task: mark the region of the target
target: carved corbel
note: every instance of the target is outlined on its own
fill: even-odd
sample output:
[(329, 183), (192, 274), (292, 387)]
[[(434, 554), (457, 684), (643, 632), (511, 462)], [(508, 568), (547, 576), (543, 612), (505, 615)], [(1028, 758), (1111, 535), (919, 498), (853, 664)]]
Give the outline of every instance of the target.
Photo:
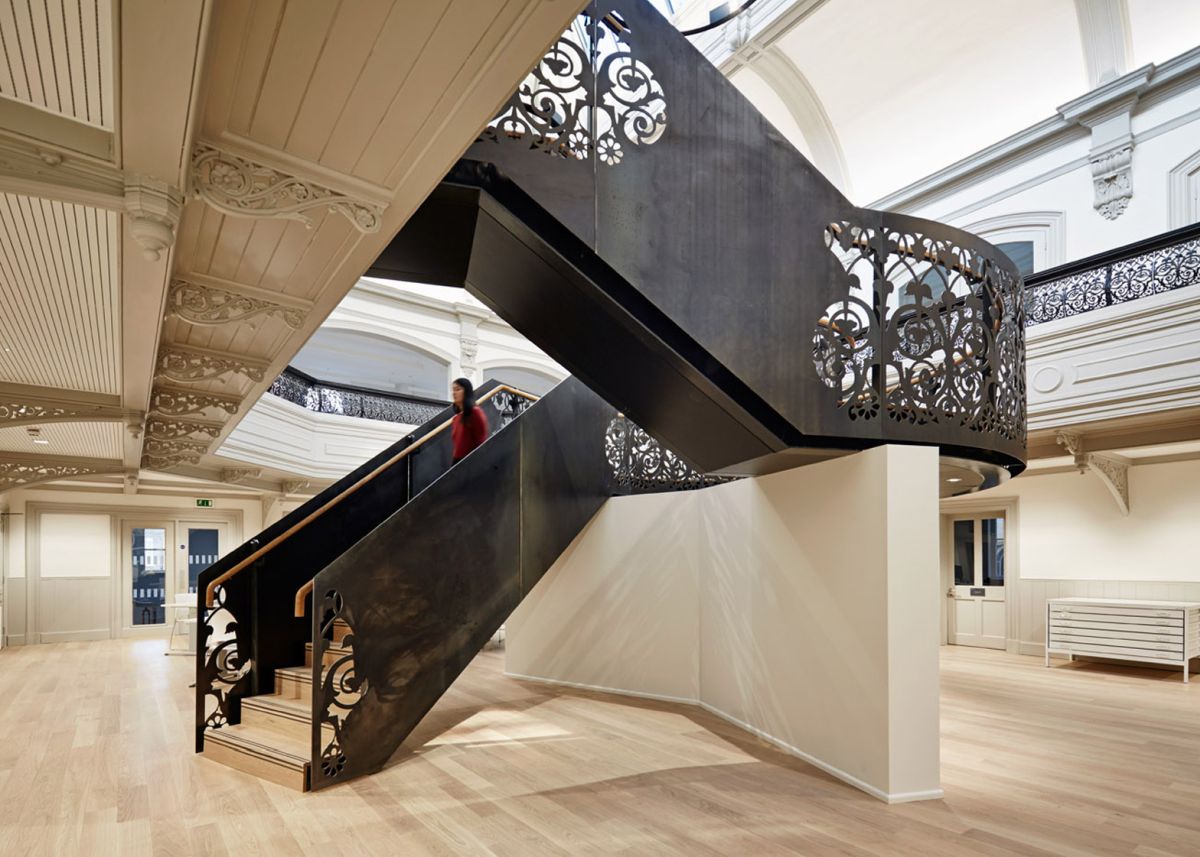
[(168, 293), (166, 317), (178, 317), (192, 325), (211, 326), (240, 322), (259, 316), (276, 315), (292, 329), (299, 329), (307, 313), (303, 309), (235, 291), (183, 279), (173, 279)]
[(192, 188), (196, 196), (215, 208), (228, 214), (243, 217), (296, 219), (311, 227), (314, 211), (327, 210), (345, 216), (355, 228), (364, 233), (375, 233), (380, 227), (383, 205), (353, 197), (316, 183), (255, 162), (247, 158), (224, 151), (210, 144), (200, 143), (194, 150), (192, 160)]
[(1094, 186), (1094, 207), (1106, 220), (1115, 220), (1125, 211), (1133, 194), (1132, 175), (1132, 139), (1108, 150), (1099, 153), (1093, 152), (1089, 160)]
[(142, 249), (143, 256), (150, 261), (160, 261), (163, 252), (173, 245), (181, 211), (183, 198), (179, 191), (165, 182), (145, 176), (126, 178), (124, 186), (126, 216), (131, 233)]

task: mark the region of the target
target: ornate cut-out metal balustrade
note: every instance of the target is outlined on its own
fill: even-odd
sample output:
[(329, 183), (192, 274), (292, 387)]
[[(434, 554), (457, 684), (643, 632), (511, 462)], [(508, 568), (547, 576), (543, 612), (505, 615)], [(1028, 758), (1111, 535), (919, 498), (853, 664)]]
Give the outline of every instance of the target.
[(1027, 324), (1032, 325), (1072, 317), (1083, 313), (1200, 283), (1200, 223), (1067, 265), (1028, 276), (1025, 297)]
[(617, 493), (635, 494), (697, 489), (735, 480), (739, 477), (720, 476), (702, 473), (689, 465), (625, 416), (619, 414), (608, 423), (604, 438), (605, 455), (612, 473)]
[(420, 425), (444, 409), (448, 403), (395, 394), (364, 390), (321, 381), (288, 366), (267, 390), (271, 394), (315, 412), (378, 420), (413, 425)]
[(881, 230), (844, 222), (831, 224), (825, 229), (826, 243), (845, 271), (846, 297), (832, 303), (813, 327), (813, 360), (820, 378), (834, 393), (837, 405), (853, 420), (887, 419), (903, 423), (959, 427), (1023, 443), (1025, 434), (1024, 325), (1020, 278), (975, 248), (961, 246), (950, 238), (927, 235), (913, 227), (892, 215)]

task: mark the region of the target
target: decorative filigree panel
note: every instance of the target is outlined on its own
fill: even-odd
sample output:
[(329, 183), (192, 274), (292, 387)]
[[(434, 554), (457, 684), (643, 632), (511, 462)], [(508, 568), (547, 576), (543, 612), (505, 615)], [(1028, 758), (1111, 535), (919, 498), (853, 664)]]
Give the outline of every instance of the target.
[(250, 675), (252, 660), (241, 655), (242, 647), (239, 643), (239, 624), (226, 605), (224, 587), (218, 586), (214, 591), (214, 607), (206, 609), (206, 617), (201, 627), (200, 642), (205, 655), (198, 686), (202, 690), (204, 702), (203, 727), (207, 729), (221, 728), (229, 723), (229, 694)]
[(1037, 284), (1026, 289), (1025, 301), (1027, 321), (1030, 325), (1071, 317), (1085, 312), (1200, 283), (1200, 238), (1191, 238), (1163, 247), (1132, 255), (1127, 258)]
[(161, 377), (178, 382), (193, 382), (209, 380), (231, 373), (239, 374), (255, 382), (261, 382), (265, 376), (265, 363), (234, 355), (197, 350), (171, 345), (164, 345), (160, 350), (158, 361), (158, 372)]
[(219, 409), (230, 415), (236, 414), (240, 405), (240, 399), (236, 397), (174, 389), (160, 386), (156, 387), (152, 395), (152, 410), (168, 416), (183, 416), (203, 413), (210, 409)]
[(0, 492), (37, 483), (72, 477), (119, 472), (124, 469), (118, 460), (108, 464), (100, 462), (94, 463), (81, 463), (49, 462), (33, 460), (2, 460), (0, 464)]
[(149, 439), (166, 441), (184, 439), (195, 436), (206, 438), (212, 440), (218, 437), (223, 427), (218, 423), (184, 420), (155, 416), (148, 419), (146, 426), (146, 434)]
[(495, 416), (491, 421), (495, 431), (506, 426), (533, 404), (536, 400), (504, 390), (499, 390), (490, 397), (485, 403), (495, 412)]
[(667, 126), (665, 93), (649, 66), (636, 57), (628, 40), (630, 33), (615, 13), (608, 14), (595, 27), (586, 12), (568, 29), (521, 84), (502, 112), (490, 122), (481, 140), (514, 140), (552, 155), (583, 160), (594, 153), (601, 163), (612, 166), (621, 162), (630, 147), (653, 144), (663, 136)]
[(853, 420), (887, 419), (917, 425), (935, 424), (965, 428), (1023, 442), (1025, 434), (1024, 324), (1020, 279), (992, 260), (948, 240), (911, 231), (877, 230), (844, 222), (829, 225), (825, 233), (827, 245), (845, 272), (846, 297), (830, 305), (812, 328), (812, 354), (818, 377), (832, 390), (836, 403)]
[(182, 465), (194, 465), (199, 463), (203, 455), (207, 452), (209, 444), (204, 441), (178, 440), (159, 440), (148, 438), (143, 447), (142, 465), (150, 469), (163, 470)]
[(626, 417), (619, 415), (608, 424), (604, 439), (605, 455), (618, 487), (630, 493), (645, 493), (697, 489), (734, 480), (738, 477), (707, 475), (691, 467)]
[(323, 597), (319, 615), (321, 619), (319, 633), (321, 640), (332, 640), (334, 625), (340, 619), (351, 628), (337, 646), (348, 651), (326, 669), (321, 685), (318, 709), (320, 716), (318, 727), (321, 731), (321, 752), (319, 762), (322, 775), (326, 778), (335, 778), (344, 770), (347, 760), (344, 750), (343, 731), (347, 720), (353, 713), (354, 708), (369, 690), (367, 681), (356, 672), (354, 648), (355, 644), (352, 617), (339, 592), (330, 589)]
[(240, 322), (254, 317), (276, 315), (292, 329), (300, 328), (306, 314), (304, 310), (263, 299), (247, 296), (231, 290), (214, 287), (176, 278), (171, 284), (168, 295), (166, 317), (176, 316), (194, 325), (209, 326)]
[(313, 211), (328, 210), (346, 217), (355, 228), (364, 233), (372, 233), (379, 230), (383, 206), (334, 191), (317, 183), (293, 176), (202, 143), (194, 151), (192, 161), (192, 183), (195, 193), (208, 204), (229, 214), (247, 217), (297, 219), (311, 226)]
[(269, 393), (311, 411), (414, 425), (420, 425), (440, 413), (447, 405), (383, 393), (370, 393), (318, 382), (288, 367), (268, 388)]

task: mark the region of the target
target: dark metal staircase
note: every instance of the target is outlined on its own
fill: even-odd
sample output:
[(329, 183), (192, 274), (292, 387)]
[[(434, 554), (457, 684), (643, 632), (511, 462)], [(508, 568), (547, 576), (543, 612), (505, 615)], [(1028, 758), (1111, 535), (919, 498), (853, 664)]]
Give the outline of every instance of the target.
[[(760, 473), (886, 443), (937, 445), (946, 465), (975, 477), (972, 487), (996, 483), (1025, 466), (1023, 306), (1020, 275), (1002, 252), (973, 236), (945, 225), (853, 206), (649, 5), (640, 0), (592, 2), (368, 272), (373, 275), (467, 288), (574, 374), (451, 469), (443, 414), (203, 573), (199, 586), (212, 597), (202, 617), (197, 689), (197, 750), (304, 787), (317, 788), (378, 770), (613, 491), (661, 483), (631, 467), (634, 443), (661, 442), (695, 488), (723, 476)], [(287, 732), (291, 751), (272, 762), (269, 738)]]

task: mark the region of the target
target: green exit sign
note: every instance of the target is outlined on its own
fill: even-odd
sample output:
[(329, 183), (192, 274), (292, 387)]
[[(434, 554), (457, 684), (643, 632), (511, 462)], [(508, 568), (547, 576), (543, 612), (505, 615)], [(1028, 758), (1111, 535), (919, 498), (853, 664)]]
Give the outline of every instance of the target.
[(197, 507), (206, 508), (211, 508), (213, 505), (213, 500), (206, 498), (197, 498), (195, 501)]

